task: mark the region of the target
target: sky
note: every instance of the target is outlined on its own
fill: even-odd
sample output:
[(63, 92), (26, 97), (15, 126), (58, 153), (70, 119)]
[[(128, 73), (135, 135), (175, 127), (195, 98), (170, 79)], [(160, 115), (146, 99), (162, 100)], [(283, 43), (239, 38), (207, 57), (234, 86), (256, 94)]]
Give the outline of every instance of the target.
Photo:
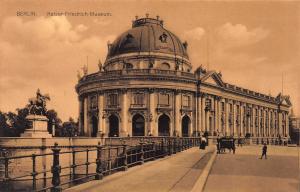
[[(155, 18), (158, 14), (164, 21), (164, 27), (174, 33), (183, 41), (188, 41), (188, 53), (194, 70), (200, 65), (211, 70), (222, 71), (223, 81), (266, 94), (276, 96), (281, 92), (290, 96), (295, 114), (300, 116), (300, 80), (299, 76), (300, 68), (300, 9), (300, 2), (272, 1), (158, 1), (118, 1), (72, 0), (68, 1), (14, 0), (0, 0), (0, 111), (13, 111), (26, 105), (29, 98), (34, 97), (37, 88), (50, 95), (51, 100), (47, 105), (47, 109), (55, 109), (61, 119), (66, 120), (70, 117), (78, 118), (78, 99), (75, 89), (77, 81), (77, 70), (81, 71), (82, 66), (88, 63), (90, 73), (96, 72), (99, 58), (104, 64), (107, 52), (107, 42), (113, 42), (116, 37), (130, 28), (135, 16), (144, 17), (146, 13)], [(85, 12), (108, 13), (108, 16), (72, 16), (68, 15), (54, 16), (48, 16), (49, 12), (53, 13), (78, 12)], [(27, 11), (27, 15), (21, 14)]]

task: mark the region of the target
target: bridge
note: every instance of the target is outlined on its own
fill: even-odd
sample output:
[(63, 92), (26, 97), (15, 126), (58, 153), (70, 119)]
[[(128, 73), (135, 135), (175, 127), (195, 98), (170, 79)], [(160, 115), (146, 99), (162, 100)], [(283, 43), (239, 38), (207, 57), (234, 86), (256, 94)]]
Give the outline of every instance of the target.
[[(254, 191), (299, 191), (299, 172), (295, 171), (300, 167), (298, 147), (268, 145), (268, 160), (260, 160), (261, 145), (248, 145), (237, 148), (235, 154), (230, 153), (216, 154), (215, 145), (210, 145), (204, 150), (199, 149), (199, 138), (159, 137), (142, 137), (140, 138), (112, 138), (103, 140), (96, 146), (73, 146), (69, 148), (56, 144), (50, 148), (52, 152), (40, 154), (1, 157), (2, 171), (0, 186), (1, 191), (15, 191), (20, 190), (25, 191), (111, 191), (115, 192), (122, 191), (158, 191), (190, 191), (194, 192), (203, 191), (235, 191), (238, 187), (240, 191), (246, 191), (250, 189)], [(47, 163), (47, 167), (41, 166), (44, 159)], [(18, 165), (21, 169), (11, 169)]]
[[(138, 137), (136, 138), (109, 138), (100, 140), (97, 146), (68, 146), (60, 146), (56, 143), (50, 147), (51, 152), (47, 153), (36, 153), (16, 156), (6, 155), (0, 158), (3, 173), (1, 177), (0, 187), (5, 191), (25, 190), (36, 191), (60, 191), (79, 184), (94, 180), (101, 180), (110, 175), (118, 175), (122, 173), (130, 173), (131, 171), (140, 167), (147, 172), (149, 168), (155, 176), (156, 171), (160, 172), (159, 168), (167, 168), (161, 178), (173, 172), (177, 176), (171, 179), (167, 186), (175, 188), (181, 185), (183, 180), (188, 180), (184, 177), (189, 177), (198, 178), (200, 172), (195, 171), (193, 167), (200, 167), (200, 159), (205, 157), (205, 153), (200, 151), (199, 147), (200, 139), (196, 137)], [(188, 186), (192, 187), (191, 182)]]

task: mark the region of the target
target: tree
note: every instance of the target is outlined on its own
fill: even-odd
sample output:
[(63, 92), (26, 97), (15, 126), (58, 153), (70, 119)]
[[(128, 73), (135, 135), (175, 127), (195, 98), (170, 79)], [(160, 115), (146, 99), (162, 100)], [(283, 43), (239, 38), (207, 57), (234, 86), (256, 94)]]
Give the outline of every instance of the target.
[(62, 121), (61, 120), (58, 116), (57, 112), (53, 109), (49, 110), (46, 113), (46, 117), (47, 117), (49, 121), (48, 120), (48, 124), (47, 128), (48, 132), (52, 134), (52, 125), (54, 122), (55, 126), (55, 130), (59, 130), (61, 129), (61, 125)]
[(26, 117), (28, 114), (28, 110), (27, 108), (23, 108), (21, 109), (17, 109), (17, 114), (13, 113), (14, 112), (9, 112), (7, 113), (8, 121), (12, 128), (15, 129), (16, 135), (13, 136), (18, 136), (25, 131), (25, 129), (29, 127), (29, 122), (26, 118)]
[(70, 117), (69, 120), (69, 121), (63, 123), (61, 132), (61, 136), (70, 137), (77, 136), (78, 134), (78, 123), (74, 121), (74, 119)]
[(0, 111), (0, 136), (3, 137), (10, 137), (17, 136), (16, 130), (9, 125), (8, 122), (8, 118), (7, 114)]

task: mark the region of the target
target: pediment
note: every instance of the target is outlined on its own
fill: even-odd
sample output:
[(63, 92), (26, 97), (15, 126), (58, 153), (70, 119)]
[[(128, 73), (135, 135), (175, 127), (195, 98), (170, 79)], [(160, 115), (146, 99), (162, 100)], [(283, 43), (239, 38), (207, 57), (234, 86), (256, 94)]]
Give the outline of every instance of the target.
[(287, 101), (284, 99), (281, 103), (281, 104), (286, 105), (288, 105)]
[(204, 81), (206, 83), (208, 83), (216, 86), (220, 86), (219, 85), (215, 79), (211, 76)]
[(216, 86), (220, 86), (223, 87), (224, 85), (224, 84), (221, 78), (217, 73), (213, 72), (213, 73), (206, 75), (208, 76), (203, 77), (201, 81), (203, 82), (201, 83), (205, 83)]

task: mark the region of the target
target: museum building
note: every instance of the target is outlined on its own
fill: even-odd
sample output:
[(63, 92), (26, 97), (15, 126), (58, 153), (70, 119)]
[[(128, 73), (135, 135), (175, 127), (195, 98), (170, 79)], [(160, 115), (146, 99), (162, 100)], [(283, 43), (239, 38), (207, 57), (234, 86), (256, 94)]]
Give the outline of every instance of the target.
[(185, 137), (196, 136), (206, 133), (213, 136), (222, 135), (241, 137), (246, 136), (268, 138), (280, 137), (289, 138), (289, 121), (288, 116), (291, 105), (290, 98), (279, 93), (277, 98), (223, 82), (222, 74), (212, 70), (207, 70), (202, 67), (193, 70), (187, 52), (187, 43), (181, 41), (176, 35), (164, 28), (163, 19), (146, 17), (144, 18), (136, 18), (132, 23), (132, 28), (122, 34), (112, 43), (108, 43), (108, 53), (104, 64), (99, 63), (99, 71), (88, 75), (85, 69), (83, 77), (80, 77), (76, 88), (79, 100), (79, 126), (81, 135), (96, 137), (96, 136), (109, 137), (138, 136), (181, 136)]

